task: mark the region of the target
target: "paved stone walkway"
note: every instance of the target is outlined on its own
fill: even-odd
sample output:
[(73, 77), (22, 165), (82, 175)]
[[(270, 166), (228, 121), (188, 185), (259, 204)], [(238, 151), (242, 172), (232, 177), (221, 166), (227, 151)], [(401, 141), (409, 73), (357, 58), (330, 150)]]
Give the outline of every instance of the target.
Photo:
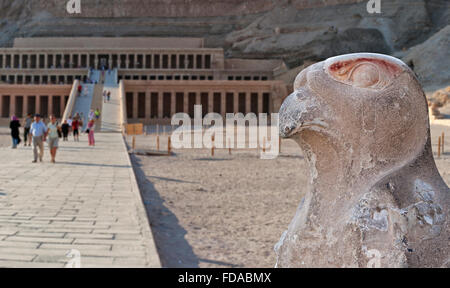
[(56, 164), (49, 163), (49, 155), (47, 144), (43, 164), (32, 164), (32, 148), (22, 146), (18, 149), (0, 148), (0, 267), (64, 267), (69, 263), (78, 263), (76, 258), (71, 258), (67, 255), (71, 250), (75, 256), (79, 250), (81, 267), (160, 267), (160, 262), (132, 168), (121, 134), (105, 133), (96, 135), (97, 145), (94, 149), (87, 146), (87, 136), (82, 136), (79, 143), (61, 141)]

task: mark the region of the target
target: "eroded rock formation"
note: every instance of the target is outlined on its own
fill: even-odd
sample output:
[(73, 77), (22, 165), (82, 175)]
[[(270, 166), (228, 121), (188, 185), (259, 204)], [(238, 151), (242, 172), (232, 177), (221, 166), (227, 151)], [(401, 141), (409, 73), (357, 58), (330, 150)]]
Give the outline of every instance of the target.
[(412, 71), (401, 61), (392, 57), (378, 54), (360, 53), (335, 57), (313, 65), (302, 71), (295, 80), (294, 91), (284, 102), (280, 111), (280, 130), (282, 136), (294, 139), (302, 149), (310, 167), (309, 189), (288, 229), (276, 246), (279, 267), (438, 267), (450, 265), (448, 240), (450, 236), (449, 223), (450, 190), (443, 181), (435, 165), (431, 147), (427, 102), (422, 89)]

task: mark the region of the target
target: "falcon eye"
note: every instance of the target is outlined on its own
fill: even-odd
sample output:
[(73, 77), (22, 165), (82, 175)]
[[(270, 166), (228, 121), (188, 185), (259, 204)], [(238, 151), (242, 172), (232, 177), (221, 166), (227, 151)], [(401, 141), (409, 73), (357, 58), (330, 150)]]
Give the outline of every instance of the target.
[(383, 59), (378, 56), (373, 58), (367, 57), (363, 57), (359, 58), (355, 57), (349, 57), (345, 58), (341, 57), (332, 58), (328, 59), (324, 67), (327, 73), (335, 80), (342, 83), (359, 88), (379, 90), (383, 89), (393, 83), (393, 80), (404, 71), (403, 67), (401, 63), (397, 63), (395, 59)]
[(375, 66), (371, 64), (361, 64), (357, 66), (350, 72), (349, 78), (351, 82), (352, 82), (354, 86), (362, 88), (367, 88), (376, 85), (380, 80), (380, 73), (376, 66)]

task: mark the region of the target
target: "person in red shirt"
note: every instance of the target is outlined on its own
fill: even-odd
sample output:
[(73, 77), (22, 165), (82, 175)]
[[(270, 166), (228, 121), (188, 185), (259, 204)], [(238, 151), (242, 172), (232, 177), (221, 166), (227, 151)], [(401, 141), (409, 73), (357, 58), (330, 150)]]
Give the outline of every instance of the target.
[(72, 121), (72, 128), (74, 140), (75, 141), (79, 142), (79, 122), (78, 118), (77, 118)]

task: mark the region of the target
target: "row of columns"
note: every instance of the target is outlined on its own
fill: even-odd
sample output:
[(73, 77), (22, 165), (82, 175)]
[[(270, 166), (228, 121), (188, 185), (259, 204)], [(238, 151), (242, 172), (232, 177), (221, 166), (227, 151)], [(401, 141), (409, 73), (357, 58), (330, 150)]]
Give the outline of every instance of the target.
[[(24, 117), (29, 113), (34, 114), (38, 113), (42, 113), (42, 98), (46, 96), (48, 100), (47, 107), (47, 116), (53, 114), (54, 108), (54, 98), (60, 97), (60, 111), (59, 109), (61, 115), (56, 115), (60, 117), (63, 113), (65, 109), (68, 96), (54, 95), (49, 96), (47, 95), (30, 95), (26, 96), (20, 95), (0, 95), (0, 109), (1, 117), (5, 118), (9, 118), (14, 115)], [(35, 104), (34, 111), (29, 111), (29, 99), (33, 97), (35, 100)], [(22, 106), (22, 111), (17, 111), (17, 101), (18, 97), (22, 97), (23, 101)], [(6, 97), (9, 97), (9, 105), (8, 114), (4, 113), (6, 108), (5, 106), (5, 101)], [(21, 116), (18, 112), (22, 112)]]
[[(153, 93), (158, 93), (157, 108), (157, 118), (161, 119), (164, 118), (164, 94), (170, 94), (170, 111), (171, 116), (181, 111), (177, 111), (177, 94), (179, 93), (183, 94), (183, 113), (189, 113), (191, 109), (189, 106), (189, 94), (195, 93), (195, 105), (201, 105), (202, 103), (201, 98), (203, 94), (208, 94), (208, 107), (202, 107), (203, 111), (210, 113), (214, 112), (219, 113), (225, 118), (226, 113), (242, 113), (247, 114), (252, 112), (252, 94), (257, 94), (257, 109), (256, 114), (265, 112), (271, 113), (271, 107), (270, 92), (218, 92), (211, 91), (209, 92), (191, 92), (175, 91), (165, 92), (145, 91), (145, 119), (151, 119), (152, 104), (151, 97)], [(139, 109), (140, 105), (138, 96), (144, 92), (127, 92), (127, 97), (132, 94), (133, 99), (132, 100), (132, 115), (128, 115), (128, 118), (134, 119), (143, 118), (139, 116)], [(245, 111), (239, 111), (239, 100), (240, 94), (245, 94)], [(214, 102), (215, 94), (220, 94), (220, 111), (214, 111)], [(233, 99), (233, 112), (227, 111), (227, 103), (229, 95), (232, 95)], [(268, 97), (266, 105), (268, 106), (264, 108), (264, 96)]]
[(0, 82), (3, 82), (11, 84), (69, 84), (71, 85), (75, 79), (82, 80), (87, 78), (87, 75), (34, 75), (12, 74), (6, 75), (0, 75)]
[[(99, 69), (104, 65), (110, 68), (133, 69), (212, 69), (212, 54), (188, 54), (180, 53), (170, 54), (166, 53), (156, 54), (129, 53), (119, 54), (103, 54), (99, 53), (91, 54), (74, 53), (62, 54), (59, 53), (55, 54), (43, 53), (45, 54), (0, 54), (0, 68), (4, 69), (9, 68), (25, 69), (72, 68), (87, 68), (89, 67)], [(101, 63), (102, 58), (106, 60), (106, 63)], [(141, 62), (137, 61), (141, 57)]]

